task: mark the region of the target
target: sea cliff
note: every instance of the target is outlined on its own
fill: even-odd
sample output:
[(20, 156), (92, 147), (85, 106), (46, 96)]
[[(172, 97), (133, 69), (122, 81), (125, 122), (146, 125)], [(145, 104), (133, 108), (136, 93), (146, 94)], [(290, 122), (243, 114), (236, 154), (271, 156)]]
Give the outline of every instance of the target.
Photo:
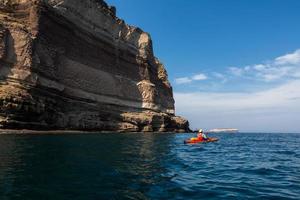
[(116, 8), (109, 6), (102, 0), (0, 0), (0, 129), (20, 129), (53, 130), (57, 129), (138, 132), (184, 132), (189, 130), (188, 121), (175, 115), (174, 102), (172, 88), (168, 80), (167, 73), (162, 63), (154, 56), (151, 38), (149, 34), (136, 27), (130, 26), (116, 16)]

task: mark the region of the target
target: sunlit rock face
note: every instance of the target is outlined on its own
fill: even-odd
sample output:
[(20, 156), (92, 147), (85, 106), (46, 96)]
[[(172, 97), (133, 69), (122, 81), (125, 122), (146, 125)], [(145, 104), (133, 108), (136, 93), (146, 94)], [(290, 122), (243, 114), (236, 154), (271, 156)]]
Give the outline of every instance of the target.
[(138, 28), (128, 25), (122, 20), (116, 17), (116, 9), (107, 5), (103, 0), (0, 0), (0, 127), (18, 129), (22, 128), (31, 129), (64, 129), (137, 132), (146, 131), (178, 131), (182, 132), (188, 130), (188, 121), (175, 116), (174, 102), (172, 88), (168, 80), (167, 73), (163, 65), (153, 54), (152, 42), (149, 34)]

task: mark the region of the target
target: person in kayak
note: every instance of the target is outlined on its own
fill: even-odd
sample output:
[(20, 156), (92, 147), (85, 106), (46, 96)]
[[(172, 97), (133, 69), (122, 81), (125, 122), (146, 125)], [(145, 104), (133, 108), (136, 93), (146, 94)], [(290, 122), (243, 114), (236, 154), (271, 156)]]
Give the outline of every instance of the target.
[(208, 138), (206, 134), (204, 133), (202, 129), (200, 129), (197, 135), (198, 139), (203, 140), (208, 140)]

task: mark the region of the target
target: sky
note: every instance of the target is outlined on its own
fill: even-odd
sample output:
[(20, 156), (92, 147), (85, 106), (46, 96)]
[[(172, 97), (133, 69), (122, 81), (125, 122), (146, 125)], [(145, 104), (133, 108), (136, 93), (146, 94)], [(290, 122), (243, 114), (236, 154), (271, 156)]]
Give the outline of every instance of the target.
[(193, 129), (202, 128), (207, 130), (213, 128), (237, 128), (245, 132), (300, 132), (300, 28), (299, 24), (300, 14), (300, 0), (228, 0), (224, 1), (216, 0), (106, 0), (108, 4), (117, 6), (117, 15), (131, 25), (137, 26), (150, 33), (153, 41), (155, 55), (163, 62), (168, 72), (170, 81), (173, 87), (176, 104), (176, 113), (188, 119)]

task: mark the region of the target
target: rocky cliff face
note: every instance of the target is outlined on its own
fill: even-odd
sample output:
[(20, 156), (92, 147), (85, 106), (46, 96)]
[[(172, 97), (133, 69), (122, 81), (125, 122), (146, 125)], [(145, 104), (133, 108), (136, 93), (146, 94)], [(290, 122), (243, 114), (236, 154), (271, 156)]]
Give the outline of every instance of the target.
[(138, 28), (127, 25), (124, 21), (116, 17), (116, 9), (107, 5), (103, 0), (0, 0), (0, 128), (54, 129), (100, 130), (107, 131), (188, 131), (188, 121), (174, 115), (174, 101), (171, 87), (164, 66), (153, 55), (152, 44), (150, 36)]

